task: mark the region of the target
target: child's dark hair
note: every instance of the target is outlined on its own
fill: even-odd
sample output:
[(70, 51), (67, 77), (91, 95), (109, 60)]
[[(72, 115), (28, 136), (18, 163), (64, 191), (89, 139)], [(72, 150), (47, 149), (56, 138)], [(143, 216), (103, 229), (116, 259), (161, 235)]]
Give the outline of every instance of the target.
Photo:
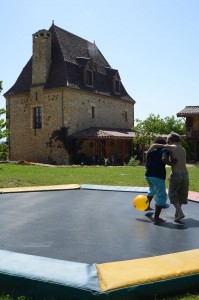
[(166, 144), (166, 139), (165, 138), (161, 136), (157, 136), (154, 140), (154, 143), (162, 144)]
[(176, 134), (178, 133), (172, 132), (168, 135), (167, 139), (168, 141), (175, 142), (179, 143), (181, 140), (181, 139), (180, 135)]

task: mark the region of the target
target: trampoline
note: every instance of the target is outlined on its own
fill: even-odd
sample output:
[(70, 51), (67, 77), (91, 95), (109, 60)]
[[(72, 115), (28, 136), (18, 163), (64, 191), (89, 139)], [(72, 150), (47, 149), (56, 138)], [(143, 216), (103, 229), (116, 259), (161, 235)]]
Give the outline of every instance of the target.
[[(152, 223), (151, 213), (142, 212), (135, 210), (132, 204), (133, 198), (139, 194), (147, 194), (143, 191), (100, 190), (83, 188), (70, 190), (5, 193), (0, 194), (0, 209), (1, 213), (0, 224), (0, 283), (4, 285), (4, 290), (9, 292), (10, 288), (17, 294), (39, 297), (61, 299), (119, 299), (145, 299), (147, 292), (147, 298), (169, 294), (178, 290), (180, 279), (180, 285), (185, 281), (184, 288), (188, 289), (197, 286), (199, 281), (199, 263), (195, 263), (191, 269), (184, 273), (182, 260), (182, 273), (172, 275), (172, 269), (170, 275), (161, 277), (157, 280), (149, 279), (132, 284), (129, 278), (121, 284), (117, 282), (119, 277), (129, 277), (129, 273), (125, 271), (130, 265), (131, 273), (136, 261), (144, 265), (157, 264), (157, 256), (161, 261), (161, 265), (177, 255), (177, 261), (179, 266), (179, 255), (185, 255), (187, 261), (195, 256), (199, 258), (199, 216), (198, 212), (199, 206), (197, 202), (190, 201), (183, 208), (186, 218), (181, 222), (173, 222), (174, 210), (173, 206), (163, 210), (161, 216), (166, 219), (165, 223), (158, 225)], [(139, 272), (134, 268), (135, 277), (139, 279)], [(125, 276), (119, 274), (124, 267)], [(145, 276), (150, 277), (141, 266)]]

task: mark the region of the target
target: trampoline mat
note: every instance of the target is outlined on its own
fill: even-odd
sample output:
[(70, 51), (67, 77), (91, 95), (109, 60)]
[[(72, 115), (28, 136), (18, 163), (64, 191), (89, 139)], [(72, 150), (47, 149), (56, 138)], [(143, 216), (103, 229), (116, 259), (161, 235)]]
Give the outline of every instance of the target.
[[(133, 198), (140, 193), (111, 191), (85, 190), (79, 190), (54, 191), (44, 192), (8, 193), (0, 194), (0, 210), (1, 214), (0, 223), (0, 249), (64, 260), (91, 264), (127, 260), (138, 258), (148, 257), (195, 249), (199, 247), (199, 216), (198, 212), (199, 208), (199, 204), (194, 202), (190, 202), (186, 205), (182, 207), (186, 216), (180, 224), (173, 221), (174, 209), (172, 205), (168, 208), (162, 210), (161, 216), (167, 220), (163, 225), (154, 225), (146, 213), (135, 210), (132, 204)], [(152, 200), (152, 208), (155, 204)]]

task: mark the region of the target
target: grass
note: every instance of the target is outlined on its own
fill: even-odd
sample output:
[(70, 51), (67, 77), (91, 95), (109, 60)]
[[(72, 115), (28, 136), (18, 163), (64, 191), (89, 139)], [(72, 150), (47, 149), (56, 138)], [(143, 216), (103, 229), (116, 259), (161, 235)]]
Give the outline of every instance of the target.
[[(199, 295), (195, 294), (188, 294), (184, 295), (175, 297), (161, 298), (162, 299), (158, 298), (153, 299), (155, 300), (199, 300)], [(4, 296), (0, 296), (0, 300), (31, 300), (31, 298), (26, 298), (23, 296), (15, 297), (15, 298), (9, 295), (2, 295)], [(147, 300), (146, 298), (145, 300)]]
[[(179, 297), (168, 298), (164, 298), (160, 300), (198, 300), (199, 300), (199, 295), (190, 294), (185, 294), (187, 295), (177, 296)], [(160, 299), (153, 299), (155, 300), (159, 300)]]
[[(73, 183), (80, 184), (91, 184), (123, 186), (147, 186), (146, 182), (144, 178), (145, 170), (144, 166), (132, 167), (90, 167), (72, 166), (64, 167), (52, 166), (52, 167), (32, 165), (26, 165), (7, 163), (0, 163), (0, 188), (37, 186), (50, 185), (69, 184)], [(193, 191), (199, 192), (199, 167), (188, 167), (190, 182), (190, 190)], [(161, 300), (199, 300), (199, 293), (188, 294), (171, 298), (165, 298)], [(0, 300), (13, 300), (13, 297), (8, 295), (0, 297)], [(18, 297), (17, 300), (25, 300), (25, 297)], [(168, 166), (167, 171), (167, 178), (169, 175), (170, 169)]]
[(3, 164), (2, 164), (0, 164), (0, 187), (11, 187), (24, 186), (47, 185), (69, 184), (71, 183), (84, 184), (82, 183), (93, 184), (118, 185), (128, 185), (126, 186), (139, 185), (143, 186), (147, 184), (144, 179), (144, 168), (142, 167), (98, 167), (44, 167), (32, 165)]
[[(148, 186), (144, 178), (145, 171), (145, 167), (141, 166), (135, 167), (95, 167), (79, 167), (75, 166), (61, 167), (55, 166), (51, 167), (32, 165), (25, 165), (6, 163), (0, 163), (0, 188), (18, 187), (27, 186), (39, 186), (77, 183), (75, 184), (92, 184), (122, 186)], [(190, 190), (199, 192), (199, 167), (191, 167), (188, 168), (190, 180)], [(167, 177), (169, 176), (170, 170), (170, 166), (167, 169)]]

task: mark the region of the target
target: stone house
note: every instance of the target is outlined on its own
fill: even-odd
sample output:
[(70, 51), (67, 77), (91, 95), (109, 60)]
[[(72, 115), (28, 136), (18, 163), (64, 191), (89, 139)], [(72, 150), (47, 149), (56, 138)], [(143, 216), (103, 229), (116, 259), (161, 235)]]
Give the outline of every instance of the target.
[[(54, 22), (48, 30), (40, 30), (32, 35), (33, 41), (33, 51), (32, 56), (25, 66), (14, 84), (4, 95), (6, 99), (7, 121), (10, 134), (8, 139), (9, 147), (9, 160), (15, 161), (22, 160), (45, 163), (65, 164), (79, 162), (99, 163), (99, 159), (112, 157), (117, 164), (122, 164), (132, 156), (132, 143), (133, 133), (131, 129), (134, 123), (134, 107), (135, 101), (129, 96), (122, 83), (118, 70), (112, 68), (94, 43), (88, 41), (56, 26)], [(69, 151), (73, 146), (73, 150)]]
[(177, 117), (181, 117), (186, 119), (185, 125), (186, 131), (186, 137), (187, 141), (191, 144), (193, 149), (192, 158), (195, 161), (199, 161), (199, 106), (186, 106), (185, 108), (178, 113), (177, 112)]

